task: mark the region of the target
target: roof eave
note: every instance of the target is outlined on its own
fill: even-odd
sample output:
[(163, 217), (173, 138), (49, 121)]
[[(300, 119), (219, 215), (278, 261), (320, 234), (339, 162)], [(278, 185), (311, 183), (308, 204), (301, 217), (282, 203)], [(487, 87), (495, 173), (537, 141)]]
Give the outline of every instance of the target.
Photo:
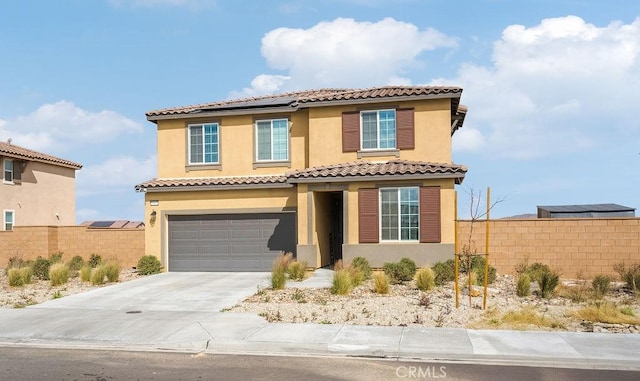
[(45, 164), (68, 168), (70, 169), (79, 170), (83, 167), (81, 164), (73, 163), (75, 164), (69, 164), (56, 162), (37, 158), (33, 158), (21, 155), (14, 154), (5, 152), (0, 152), (0, 156), (8, 157), (8, 158), (26, 161), (29, 162), (37, 162)]
[(461, 98), (461, 91), (453, 93), (435, 94), (412, 95), (385, 97), (373, 98), (351, 99), (320, 101), (300, 102), (296, 103), (299, 108), (305, 108), (348, 105), (363, 104), (388, 103), (390, 102), (432, 99), (442, 99)]
[(170, 120), (192, 118), (223, 117), (221, 116), (249, 115), (281, 113), (286, 112), (294, 112), (298, 110), (298, 107), (288, 105), (284, 106), (263, 108), (227, 108), (219, 110), (195, 111), (180, 113), (175, 113), (163, 115), (147, 115), (147, 120), (153, 122), (161, 120)]
[(225, 190), (250, 189), (262, 189), (267, 188), (271, 189), (278, 188), (290, 188), (294, 185), (285, 182), (283, 183), (250, 184), (222, 185), (192, 185), (170, 186), (145, 186), (139, 185), (135, 187), (136, 192), (150, 193), (173, 192), (198, 191)]
[(415, 180), (444, 179), (455, 179), (457, 184), (460, 184), (466, 173), (443, 173), (439, 174), (427, 174), (377, 175), (350, 176), (320, 177), (296, 178), (291, 178), (286, 181), (293, 184), (300, 183), (325, 183), (348, 182), (357, 182), (383, 180), (404, 180), (408, 179)]

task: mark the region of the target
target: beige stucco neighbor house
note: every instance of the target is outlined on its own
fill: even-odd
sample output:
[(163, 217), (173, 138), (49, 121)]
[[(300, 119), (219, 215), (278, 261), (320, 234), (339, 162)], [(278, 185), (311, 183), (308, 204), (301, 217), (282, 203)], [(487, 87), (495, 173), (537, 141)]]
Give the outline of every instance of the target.
[(456, 87), (393, 86), (364, 89), (319, 89), (150, 111), (145, 116), (158, 126), (158, 178), (136, 185), (136, 191), (145, 192), (146, 230), (146, 253), (158, 256), (169, 271), (269, 271), (274, 257), (281, 251), (292, 252), (312, 268), (327, 266), (339, 259), (347, 261), (362, 255), (375, 267), (408, 256), (421, 266), (454, 256), (454, 186), (462, 182), (467, 168), (452, 163), (451, 138), (464, 122), (467, 109), (459, 104), (462, 90)]
[(24, 148), (13, 144), (9, 142), (0, 142), (0, 161), (3, 171), (3, 178), (0, 187), (0, 207), (2, 223), (0, 230), (13, 230), (13, 226), (59, 226), (75, 224), (75, 171), (83, 168), (81, 164)]

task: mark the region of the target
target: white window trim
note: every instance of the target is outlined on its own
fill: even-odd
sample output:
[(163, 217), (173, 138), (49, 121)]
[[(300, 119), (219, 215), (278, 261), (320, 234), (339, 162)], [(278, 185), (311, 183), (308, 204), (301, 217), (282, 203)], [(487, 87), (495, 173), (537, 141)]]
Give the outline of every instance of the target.
[[(2, 165), (3, 175), (3, 183), (8, 184), (14, 184), (15, 174), (15, 163), (13, 159), (4, 158), (3, 161)], [(10, 173), (11, 171), (11, 180), (6, 180), (5, 174), (6, 170), (6, 165), (7, 161), (12, 163)]]
[[(366, 110), (360, 111), (360, 150), (365, 152), (376, 151), (388, 151), (397, 150), (397, 114), (396, 109), (388, 109)], [(380, 112), (384, 112), (387, 111), (394, 111), (395, 132), (396, 137), (395, 142), (395, 147), (389, 148), (380, 148)], [(363, 148), (363, 113), (371, 113), (376, 112), (377, 116), (376, 133), (376, 148)]]
[[(219, 165), (221, 158), (221, 153), (220, 146), (221, 141), (220, 126), (218, 122), (205, 122), (203, 123), (195, 123), (187, 125), (187, 160), (188, 166), (204, 166)], [(204, 160), (206, 152), (204, 148), (205, 142), (205, 134), (204, 127), (207, 125), (215, 125), (216, 127), (218, 139), (217, 147), (218, 159), (216, 162), (207, 162)], [(191, 127), (200, 127), (202, 130), (203, 141), (202, 146), (202, 162), (191, 162)]]
[[(15, 228), (16, 221), (15, 214), (15, 210), (10, 210), (7, 209), (3, 210), (3, 231), (13, 231), (14, 226)], [(7, 215), (8, 211), (12, 216), (11, 229), (7, 229)]]
[[(421, 210), (420, 199), (420, 191), (419, 187), (413, 186), (408, 186), (404, 187), (389, 187), (379, 188), (378, 194), (379, 198), (379, 203), (378, 207), (379, 213), (378, 219), (379, 227), (379, 242), (402, 243), (416, 243), (420, 242), (420, 214)], [(418, 232), (416, 240), (401, 240), (401, 209), (400, 190), (402, 189), (417, 189), (418, 193)], [(396, 240), (382, 239), (382, 190), (396, 190), (398, 197), (398, 223), (397, 227), (398, 231), (398, 239)]]
[[(288, 118), (276, 118), (274, 119), (262, 119), (254, 121), (254, 128), (255, 150), (255, 156), (254, 154), (255, 163), (268, 163), (272, 162), (281, 163), (286, 163), (290, 162), (290, 122)], [(287, 121), (287, 128), (286, 151), (287, 157), (284, 159), (273, 159), (274, 148), (273, 127), (273, 121)], [(258, 122), (270, 122), (271, 151), (271, 159), (259, 159), (259, 151), (258, 128)]]

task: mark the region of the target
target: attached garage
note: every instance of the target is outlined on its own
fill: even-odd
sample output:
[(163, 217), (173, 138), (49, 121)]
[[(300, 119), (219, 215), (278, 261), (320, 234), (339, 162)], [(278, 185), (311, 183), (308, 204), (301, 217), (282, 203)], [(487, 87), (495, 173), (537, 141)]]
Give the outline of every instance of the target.
[(219, 272), (242, 271), (270, 271), (273, 260), (280, 252), (295, 252), (296, 244), (296, 215), (293, 211), (286, 213), (179, 215), (168, 215), (168, 271), (196, 271)]

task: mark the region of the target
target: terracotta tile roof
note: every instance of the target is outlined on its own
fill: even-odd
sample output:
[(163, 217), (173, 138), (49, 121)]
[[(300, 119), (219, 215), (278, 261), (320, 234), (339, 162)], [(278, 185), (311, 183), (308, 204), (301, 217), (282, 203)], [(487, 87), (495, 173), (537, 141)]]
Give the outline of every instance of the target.
[(198, 190), (198, 188), (223, 188), (249, 186), (288, 186), (287, 179), (284, 175), (273, 175), (269, 176), (248, 176), (226, 177), (196, 178), (166, 179), (154, 179), (134, 186), (136, 191), (157, 190), (174, 190), (178, 188), (194, 188), (191, 190)]
[[(459, 98), (462, 92), (462, 88), (456, 87), (434, 86), (386, 86), (363, 89), (319, 89), (268, 95), (256, 97), (231, 100), (155, 110), (147, 112), (146, 116), (150, 119), (161, 116), (195, 113), (201, 111), (235, 109), (276, 106), (285, 106), (296, 107), (300, 105), (307, 107), (315, 103), (323, 102), (354, 101), (370, 100), (375, 101), (383, 99), (418, 96), (449, 96), (453, 98)], [(454, 110), (459, 106), (456, 101)]]
[(82, 165), (74, 162), (46, 154), (24, 148), (10, 143), (0, 142), (0, 156), (4, 156), (29, 161), (35, 161), (75, 169), (81, 169)]
[(435, 177), (448, 178), (455, 178), (457, 183), (461, 183), (467, 171), (467, 167), (460, 165), (422, 162), (418, 161), (394, 160), (385, 162), (373, 162), (363, 161), (325, 166), (293, 171), (287, 173), (288, 181), (292, 183), (305, 182), (314, 182), (367, 180), (373, 178), (405, 178), (409, 177), (422, 178), (431, 178)]

